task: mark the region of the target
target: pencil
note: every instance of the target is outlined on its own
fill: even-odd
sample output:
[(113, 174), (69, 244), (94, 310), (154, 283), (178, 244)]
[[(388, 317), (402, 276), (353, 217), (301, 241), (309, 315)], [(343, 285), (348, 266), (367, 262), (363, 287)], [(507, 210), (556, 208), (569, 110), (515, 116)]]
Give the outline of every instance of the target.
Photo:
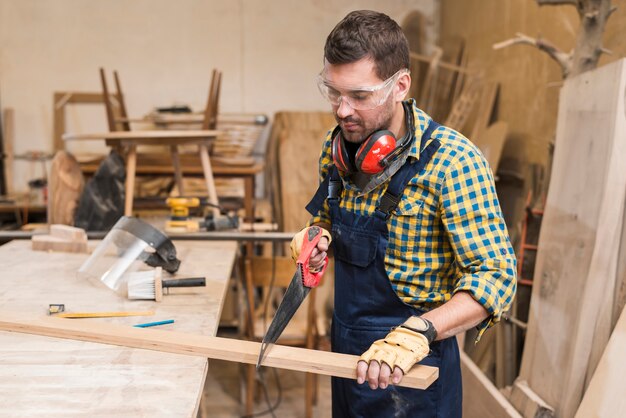
[(136, 316), (147, 316), (154, 315), (154, 311), (128, 312), (122, 311), (120, 312), (65, 312), (57, 314), (54, 314), (54, 316), (62, 318), (96, 318), (113, 317)]
[(174, 323), (174, 320), (172, 319), (168, 320), (166, 320), (151, 322), (139, 324), (134, 325), (134, 327), (138, 327), (143, 328), (161, 325), (169, 324)]

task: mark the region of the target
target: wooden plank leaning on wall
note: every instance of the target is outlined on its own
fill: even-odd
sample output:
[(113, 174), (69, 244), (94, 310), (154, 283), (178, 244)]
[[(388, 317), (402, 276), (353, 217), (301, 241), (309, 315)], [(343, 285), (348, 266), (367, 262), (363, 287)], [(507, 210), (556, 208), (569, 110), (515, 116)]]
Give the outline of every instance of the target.
[(626, 170), (622, 159), (626, 152), (626, 115), (624, 111), (623, 91), (626, 87), (626, 58), (595, 70), (567, 79), (561, 91), (554, 160), (539, 245), (527, 334), (520, 375), (534, 392), (555, 409), (557, 416), (573, 416), (581, 402), (587, 377), (593, 374), (598, 357), (595, 353), (602, 352), (607, 343), (614, 320), (612, 316), (620, 249), (626, 192)]

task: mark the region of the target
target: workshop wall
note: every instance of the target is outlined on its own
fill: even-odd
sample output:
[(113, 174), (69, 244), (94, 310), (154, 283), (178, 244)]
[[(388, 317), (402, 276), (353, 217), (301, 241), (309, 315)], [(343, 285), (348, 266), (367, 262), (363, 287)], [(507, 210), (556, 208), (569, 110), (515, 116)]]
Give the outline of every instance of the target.
[[(166, 0), (102, 1), (60, 0), (52, 1), (26, 0), (0, 0), (0, 98), (2, 107), (15, 108), (15, 154), (30, 150), (52, 151), (53, 91), (100, 91), (98, 68), (104, 66), (110, 78), (112, 69), (119, 72), (130, 117), (141, 117), (157, 106), (187, 104), (197, 111), (205, 106), (212, 68), (217, 67), (223, 71), (221, 110), (227, 112), (251, 112), (272, 115), (278, 110), (329, 110), (320, 97), (314, 81), (322, 66), (323, 44), (332, 27), (352, 9), (375, 9), (387, 13), (399, 22), (411, 11), (418, 10), (429, 19), (427, 35), (435, 41), (438, 28), (438, 2), (434, 0), (401, 0), (390, 2), (371, 0), (356, 0), (337, 2), (329, 0), (306, 0), (295, 2), (288, 0), (182, 0), (174, 2)], [(96, 132), (106, 130), (105, 113), (101, 105), (68, 106), (67, 113), (68, 130), (72, 132)], [(15, 162), (16, 190), (25, 189), (27, 179), (42, 175), (40, 165)], [(72, 145), (72, 151), (102, 151), (105, 147), (98, 142), (85, 145)]]
[[(493, 44), (515, 37), (516, 32), (520, 32), (532, 37), (543, 37), (567, 53), (574, 47), (579, 20), (576, 10), (571, 6), (538, 6), (535, 0), (502, 1), (498, 0), (441, 0), (441, 13), (440, 42), (444, 48), (449, 48), (464, 37), (469, 51), (469, 64), (485, 68), (488, 76), (501, 84), (498, 119), (509, 122), (509, 142), (504, 152), (505, 157), (521, 158), (533, 163), (544, 163), (548, 155), (548, 145), (554, 138), (561, 77), (560, 66), (546, 54), (531, 46), (517, 45), (498, 50), (491, 49)], [(626, 55), (626, 40), (623, 29), (626, 24), (626, 0), (613, 0), (613, 4), (618, 6), (617, 11), (609, 18), (604, 35), (604, 47), (613, 51), (613, 55), (602, 55), (599, 67)]]

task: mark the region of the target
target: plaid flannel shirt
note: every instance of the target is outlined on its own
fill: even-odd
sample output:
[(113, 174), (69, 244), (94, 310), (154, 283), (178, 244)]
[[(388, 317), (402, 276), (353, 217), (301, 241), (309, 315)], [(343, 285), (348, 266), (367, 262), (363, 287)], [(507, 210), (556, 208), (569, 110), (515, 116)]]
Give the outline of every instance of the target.
[[(478, 326), (477, 342), (487, 328), (499, 321), (503, 312), (510, 308), (516, 289), (516, 260), (496, 193), (493, 176), (486, 160), (478, 148), (460, 133), (443, 126), (434, 131), (427, 144), (435, 137), (442, 144), (423, 170), (410, 180), (397, 207), (388, 220), (389, 239), (385, 257), (386, 271), (393, 288), (403, 302), (427, 311), (448, 301), (456, 291), (466, 291), (488, 311), (489, 317)], [(340, 207), (359, 215), (371, 215), (377, 207), (389, 181), (364, 194), (347, 178), (342, 177), (344, 189), (340, 201)], [(419, 159), (419, 141), (431, 118), (415, 105), (415, 101), (411, 100), (415, 124), (415, 140), (408, 158)], [(332, 164), (331, 145), (332, 137), (329, 131), (324, 142), (319, 163), (320, 181), (326, 177)], [(318, 222), (331, 223), (326, 201), (322, 210), (309, 221), (309, 225)]]

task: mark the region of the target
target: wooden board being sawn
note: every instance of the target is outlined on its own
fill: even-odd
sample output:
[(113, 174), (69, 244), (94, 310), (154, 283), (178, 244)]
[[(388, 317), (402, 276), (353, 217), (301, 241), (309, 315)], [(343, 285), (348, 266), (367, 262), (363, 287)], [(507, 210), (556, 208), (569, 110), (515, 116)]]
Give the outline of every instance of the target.
[[(256, 363), (261, 347), (261, 343), (224, 338), (150, 329), (139, 329), (132, 327), (106, 323), (102, 323), (95, 327), (91, 324), (81, 321), (50, 317), (38, 317), (27, 319), (13, 313), (0, 313), (0, 330), (108, 344), (180, 354), (184, 354), (252, 364)], [(263, 365), (278, 368), (356, 379), (356, 365), (358, 356), (275, 345), (268, 353)], [(425, 389), (438, 378), (438, 368), (418, 365), (405, 375), (399, 386)]]
[(626, 150), (626, 114), (624, 105), (626, 84), (626, 60), (623, 59), (565, 81), (560, 97), (554, 160), (540, 237), (529, 316), (529, 323), (520, 376), (537, 395), (554, 408), (557, 416), (570, 417), (574, 415), (581, 400), (586, 382), (591, 376), (615, 322), (612, 315), (626, 188), (626, 166), (623, 161)]

